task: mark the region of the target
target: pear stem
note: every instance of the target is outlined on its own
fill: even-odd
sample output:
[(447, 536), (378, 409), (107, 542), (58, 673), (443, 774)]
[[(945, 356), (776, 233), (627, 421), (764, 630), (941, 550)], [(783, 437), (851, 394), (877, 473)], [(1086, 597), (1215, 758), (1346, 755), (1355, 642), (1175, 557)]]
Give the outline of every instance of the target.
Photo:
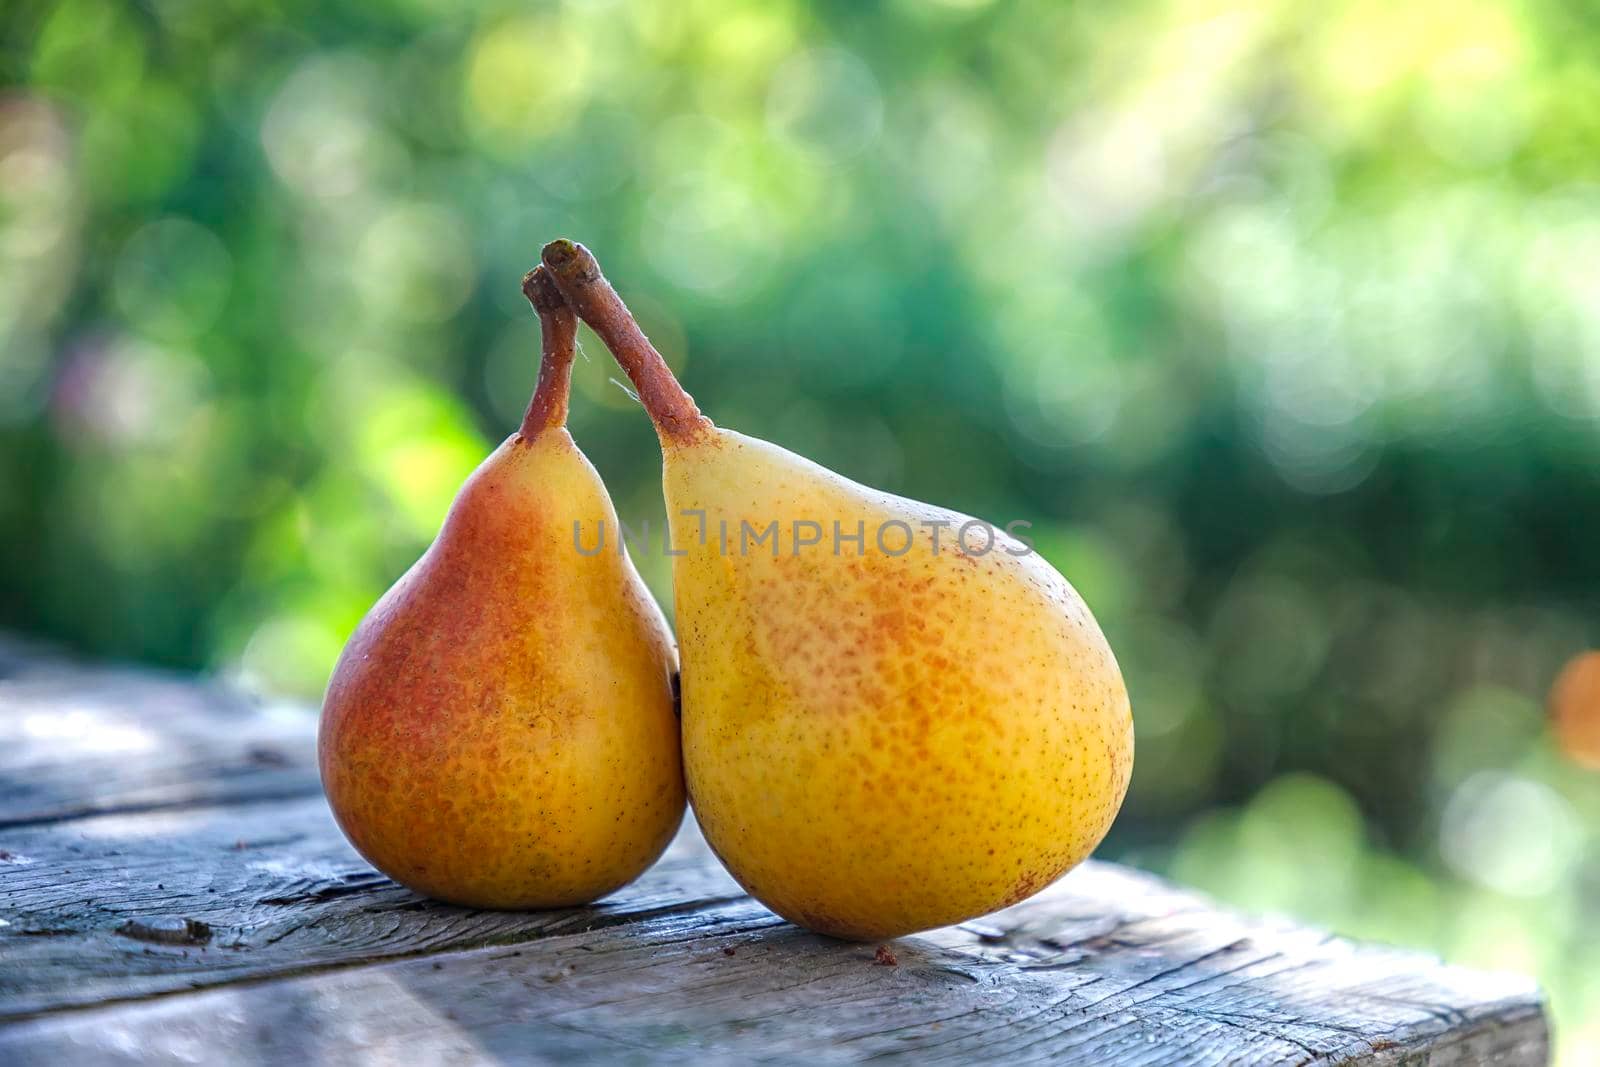
[(544, 430), (565, 426), (569, 406), (571, 370), (575, 354), (577, 318), (547, 270), (540, 265), (523, 277), (522, 291), (537, 312), (541, 327), (541, 359), (537, 383), (521, 425), (520, 434), (525, 440), (531, 440)]
[(541, 260), (570, 306), (595, 331), (630, 378), (663, 443), (687, 443), (712, 427), (711, 421), (700, 413), (692, 397), (684, 390), (664, 360), (639, 327), (629, 310), (603, 275), (594, 256), (582, 245), (562, 238), (544, 246)]

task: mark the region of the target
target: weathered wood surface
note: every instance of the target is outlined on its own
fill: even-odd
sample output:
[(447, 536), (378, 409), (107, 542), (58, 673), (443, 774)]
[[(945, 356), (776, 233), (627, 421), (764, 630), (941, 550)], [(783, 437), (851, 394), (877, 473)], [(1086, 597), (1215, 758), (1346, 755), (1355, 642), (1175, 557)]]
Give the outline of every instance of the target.
[[(1549, 1041), (1538, 992), (1527, 979), (1446, 968), (1425, 957), (1352, 944), (1279, 921), (1241, 918), (1147, 876), (1106, 864), (1088, 863), (1035, 899), (982, 921), (892, 943), (885, 952), (802, 933), (741, 895), (689, 825), (660, 864), (631, 887), (591, 908), (524, 914), (478, 912), (425, 902), (373, 872), (345, 845), (315, 790), (310, 712), (259, 708), (236, 696), (137, 671), (86, 669), (0, 643), (0, 1030), (0, 1064), (243, 1060), (251, 1063), (608, 1060), (827, 1062), (903, 1057), (919, 1061), (1038, 1060), (1084, 1063), (1544, 1063)], [(91, 721), (159, 741), (112, 746), (69, 724)]]
[(986, 921), (894, 943), (895, 965), (879, 962), (874, 949), (804, 934), (746, 899), (640, 917), (631, 925), (192, 995), (158, 1002), (49, 1017), (0, 1031), (0, 1058), (14, 1063), (184, 1058), (216, 1049), (253, 1048), (263, 1062), (341, 1062), (357, 1057), (399, 1062), (451, 1058), (599, 1059), (614, 1056), (696, 1061), (711, 1058), (835, 1061), (898, 1054), (924, 1061), (1043, 1060), (1090, 1063), (1210, 1063), (1395, 1062), (1426, 1051), (1432, 1062), (1541, 1062), (1545, 1032), (1526, 984), (1444, 969), (1417, 956), (1365, 950), (1301, 929), (1220, 915), (1203, 901), (1107, 864), (1083, 867), (1043, 897)]
[(740, 897), (739, 887), (708, 857), (697, 833), (683, 834), (646, 876), (592, 907), (528, 913), (490, 912), (433, 904), (377, 873), (346, 844), (320, 796), (275, 804), (238, 805), (87, 818), (61, 826), (0, 829), (0, 922), (0, 1021), (54, 1009), (410, 954), (515, 942), (628, 921)]
[(109, 811), (148, 809), (189, 803), (315, 795), (319, 792), (314, 756), (315, 715), (308, 708), (263, 704), (222, 687), (143, 669), (86, 666), (14, 639), (0, 638), (0, 828)]

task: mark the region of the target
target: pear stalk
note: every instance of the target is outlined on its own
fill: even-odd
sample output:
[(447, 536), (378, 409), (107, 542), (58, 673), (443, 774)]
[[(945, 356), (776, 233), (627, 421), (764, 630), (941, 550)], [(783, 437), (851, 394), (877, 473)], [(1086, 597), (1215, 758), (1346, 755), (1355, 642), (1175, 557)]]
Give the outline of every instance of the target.
[(541, 266), (524, 275), (522, 291), (539, 316), (541, 327), (541, 359), (537, 383), (520, 428), (520, 436), (525, 440), (531, 440), (544, 430), (564, 426), (568, 415), (571, 371), (576, 345), (576, 316), (545, 268)]
[(542, 264), (572, 309), (591, 327), (611, 351), (632, 382), (663, 443), (688, 443), (713, 427), (711, 421), (700, 413), (692, 397), (683, 389), (658, 351), (654, 348), (614, 289), (603, 275), (593, 255), (582, 245), (562, 238), (546, 245), (541, 253)]

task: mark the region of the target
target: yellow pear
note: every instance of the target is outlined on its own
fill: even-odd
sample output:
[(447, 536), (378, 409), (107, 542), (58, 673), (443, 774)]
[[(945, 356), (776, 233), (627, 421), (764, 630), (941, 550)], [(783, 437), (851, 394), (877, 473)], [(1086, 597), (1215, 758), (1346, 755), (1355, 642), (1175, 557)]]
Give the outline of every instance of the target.
[(1019, 901), (1046, 886), (1088, 856), (1109, 829), (1126, 792), (1133, 759), (1132, 717), (1123, 678), (1099, 626), (1072, 586), (1025, 543), (966, 516), (864, 487), (777, 446), (711, 425), (675, 380), (582, 246), (561, 240), (545, 247), (543, 261), (571, 305), (600, 335), (632, 379), (661, 440), (672, 547), (682, 678), (683, 755), (692, 805), (711, 846), (746, 890), (784, 917), (817, 931), (858, 940), (880, 939), (961, 921)]
[(633, 880), (661, 853), (681, 821), (685, 799), (672, 685), (677, 662), (670, 633), (658, 607), (623, 551), (578, 551), (577, 531), (618, 530), (616, 515), (601, 479), (565, 429), (576, 320), (543, 270), (535, 270), (523, 284), (542, 321), (543, 353), (539, 381), (522, 426), (467, 479), (432, 546), (369, 612), (349, 641), (328, 684), (320, 727), (319, 762), (329, 804), (350, 841), (375, 867), (420, 893), (454, 903), (491, 908), (536, 908), (584, 904)]

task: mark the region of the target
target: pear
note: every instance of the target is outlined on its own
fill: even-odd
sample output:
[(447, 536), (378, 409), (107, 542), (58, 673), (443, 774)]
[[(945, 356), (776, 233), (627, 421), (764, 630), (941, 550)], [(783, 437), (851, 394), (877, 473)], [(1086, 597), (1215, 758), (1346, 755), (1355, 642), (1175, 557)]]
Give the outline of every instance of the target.
[(540, 315), (544, 358), (523, 424), (462, 485), (433, 544), (364, 617), (343, 651), (327, 689), (319, 732), (319, 765), (330, 806), (349, 840), (375, 867), (421, 894), (462, 905), (514, 909), (571, 906), (591, 901), (631, 881), (659, 856), (681, 822), (685, 803), (674, 695), (675, 651), (667, 622), (623, 551), (578, 551), (576, 523), (591, 540), (600, 526), (617, 531), (616, 513), (600, 478), (565, 428), (576, 320), (543, 270), (524, 279), (524, 291)]
[(1126, 793), (1133, 759), (1132, 717), (1124, 681), (1101, 629), (1073, 587), (1024, 542), (961, 514), (866, 488), (780, 447), (712, 425), (680, 386), (582, 246), (561, 240), (545, 247), (542, 260), (572, 306), (613, 351), (655, 424), (663, 452), (680, 650), (683, 753), (691, 802), (710, 846), (749, 893), (796, 924), (849, 940), (878, 940), (957, 922), (1021, 901), (1088, 857), (1108, 830)]

